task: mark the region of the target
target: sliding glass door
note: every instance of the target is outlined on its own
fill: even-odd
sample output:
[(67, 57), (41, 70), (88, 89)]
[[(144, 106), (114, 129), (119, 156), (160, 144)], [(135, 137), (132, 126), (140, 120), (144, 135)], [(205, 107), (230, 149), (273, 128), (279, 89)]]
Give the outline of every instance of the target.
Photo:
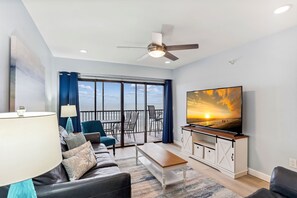
[(119, 126), (121, 122), (121, 83), (117, 82), (100, 82), (103, 83), (103, 92), (102, 96), (103, 104), (103, 108), (102, 112), (104, 116), (100, 119), (103, 124), (104, 129), (106, 133), (110, 136), (112, 136), (116, 139), (116, 143), (118, 147), (120, 145), (121, 135), (119, 132)]
[(147, 142), (146, 139), (146, 114), (145, 116), (146, 108), (146, 102), (145, 95), (146, 97), (145, 90), (145, 85), (143, 84), (137, 84), (136, 87), (136, 97), (137, 111), (139, 114), (139, 118), (137, 128), (137, 143), (140, 144)]
[(125, 140), (124, 145), (134, 145), (134, 143), (141, 144), (145, 143), (145, 98), (144, 89), (145, 85), (144, 84), (134, 83), (124, 83), (124, 109), (125, 119), (124, 124), (125, 128), (124, 130), (125, 136)]
[[(95, 120), (99, 120), (102, 122), (107, 135), (115, 137), (117, 141), (117, 146), (121, 146), (134, 145), (134, 143), (141, 144), (148, 142), (157, 142), (162, 140), (163, 99), (164, 85), (162, 84), (142, 83), (114, 81), (90, 80), (81, 79), (79, 82), (79, 90), (81, 117), (81, 121)], [(148, 108), (153, 106), (154, 112), (150, 112)]]
[(160, 141), (162, 140), (163, 122), (163, 116), (164, 86), (162, 85), (147, 85), (147, 97), (148, 117), (147, 121), (148, 129), (148, 136), (147, 142), (153, 142)]

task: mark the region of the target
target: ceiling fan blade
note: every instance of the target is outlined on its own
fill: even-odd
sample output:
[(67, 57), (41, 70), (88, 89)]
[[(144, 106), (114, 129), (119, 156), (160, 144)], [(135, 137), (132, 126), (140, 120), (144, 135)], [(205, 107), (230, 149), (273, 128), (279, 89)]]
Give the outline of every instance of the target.
[(147, 58), (148, 56), (149, 58), (149, 54), (147, 53), (137, 59), (137, 61), (141, 61)]
[(145, 49), (148, 47), (138, 46), (117, 46), (117, 48), (136, 48)]
[(198, 49), (199, 47), (199, 45), (197, 44), (187, 44), (183, 45), (176, 45), (166, 46), (167, 51), (183, 50), (192, 49)]
[(160, 33), (153, 32), (152, 35), (152, 43), (154, 43), (158, 45), (162, 46), (162, 34)]
[(166, 52), (164, 56), (165, 57), (173, 61), (179, 60), (178, 59), (178, 57), (177, 57), (172, 54), (168, 52)]

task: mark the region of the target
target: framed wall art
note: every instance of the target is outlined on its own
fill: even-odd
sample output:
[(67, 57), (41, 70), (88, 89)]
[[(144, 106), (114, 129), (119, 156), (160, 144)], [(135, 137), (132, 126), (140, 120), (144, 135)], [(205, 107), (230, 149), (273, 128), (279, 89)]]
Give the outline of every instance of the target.
[(20, 39), (15, 36), (11, 36), (11, 43), (10, 66), (10, 83), (9, 94), (10, 98), (9, 103), (9, 110), (13, 112), (17, 110), (20, 106), (24, 106), (27, 111), (44, 111), (46, 98), (45, 97), (45, 69), (40, 60)]

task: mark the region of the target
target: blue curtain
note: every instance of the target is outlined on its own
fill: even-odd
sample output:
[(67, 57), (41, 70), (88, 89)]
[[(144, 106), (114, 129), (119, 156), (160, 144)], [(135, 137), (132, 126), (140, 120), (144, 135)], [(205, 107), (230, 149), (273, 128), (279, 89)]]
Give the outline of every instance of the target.
[(170, 80), (165, 80), (164, 93), (164, 107), (163, 126), (163, 133), (162, 142), (165, 143), (173, 143), (173, 115), (172, 104), (172, 81)]
[(62, 118), (60, 117), (61, 113), (61, 106), (64, 105), (70, 104), (71, 105), (76, 105), (77, 115), (77, 117), (72, 117), (73, 127), (75, 132), (80, 132), (81, 130), (80, 116), (79, 103), (78, 81), (78, 73), (72, 72), (60, 72), (59, 79), (59, 83), (60, 87), (59, 92), (59, 124), (64, 127), (66, 126), (67, 118)]

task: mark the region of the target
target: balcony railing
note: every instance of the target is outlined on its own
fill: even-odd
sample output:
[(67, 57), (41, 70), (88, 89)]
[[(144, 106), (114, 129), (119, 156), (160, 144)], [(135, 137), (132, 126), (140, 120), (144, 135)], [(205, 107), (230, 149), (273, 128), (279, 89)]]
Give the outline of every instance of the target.
[[(96, 115), (96, 120), (120, 120), (121, 118), (121, 114), (120, 110), (105, 110), (103, 111), (80, 111), (80, 114), (81, 122), (93, 120), (95, 120), (95, 113)], [(125, 110), (124, 113), (125, 117), (127, 113), (127, 112), (131, 112), (135, 111), (139, 113), (139, 115), (135, 129), (135, 133), (141, 133), (145, 132), (145, 122), (147, 122), (147, 129), (149, 132), (149, 122), (148, 117), (149, 119), (148, 111), (142, 110)], [(156, 109), (156, 115), (163, 115), (163, 109)], [(105, 124), (102, 126), (107, 130), (108, 130), (107, 126), (109, 125)], [(147, 120), (145, 120), (145, 113), (147, 114)]]

